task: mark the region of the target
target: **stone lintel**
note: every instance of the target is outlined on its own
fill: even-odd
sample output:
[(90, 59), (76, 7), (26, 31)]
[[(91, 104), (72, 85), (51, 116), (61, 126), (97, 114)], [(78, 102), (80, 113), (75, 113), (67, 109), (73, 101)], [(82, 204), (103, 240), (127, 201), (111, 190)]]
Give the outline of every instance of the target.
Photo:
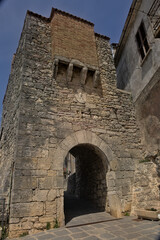
[(55, 59), (57, 59), (61, 62), (65, 64), (69, 64), (71, 61), (72, 60), (65, 57), (57, 55), (55, 55)]
[(71, 63), (73, 63), (73, 65), (77, 67), (82, 68), (85, 66), (83, 63), (78, 60), (74, 59), (73, 60), (72, 58)]
[(85, 66), (89, 69), (88, 70), (94, 71), (98, 70), (98, 68), (92, 65), (85, 64), (87, 65)]

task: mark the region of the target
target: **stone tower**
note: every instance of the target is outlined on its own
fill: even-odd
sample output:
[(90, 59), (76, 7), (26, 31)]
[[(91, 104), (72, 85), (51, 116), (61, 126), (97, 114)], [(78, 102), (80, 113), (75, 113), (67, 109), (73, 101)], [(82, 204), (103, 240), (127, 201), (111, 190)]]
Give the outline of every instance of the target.
[(66, 157), (69, 153), (75, 158), (76, 166), (76, 194), (81, 197), (88, 198), (100, 208), (116, 216), (120, 216), (121, 212), (131, 210), (132, 200), (132, 191), (135, 166), (140, 157), (141, 149), (139, 135), (130, 93), (116, 89), (116, 76), (108, 37), (95, 33), (93, 24), (85, 20), (53, 8), (49, 19), (28, 11), (26, 17), (18, 48), (13, 61), (7, 89), (3, 104), (3, 115), (0, 139), (1, 154), (0, 163), (0, 195), (6, 198), (9, 216), (9, 228), (10, 236), (16, 236), (27, 231), (31, 233), (46, 227), (47, 222), (53, 223), (56, 219), (62, 226), (64, 222), (64, 162)]

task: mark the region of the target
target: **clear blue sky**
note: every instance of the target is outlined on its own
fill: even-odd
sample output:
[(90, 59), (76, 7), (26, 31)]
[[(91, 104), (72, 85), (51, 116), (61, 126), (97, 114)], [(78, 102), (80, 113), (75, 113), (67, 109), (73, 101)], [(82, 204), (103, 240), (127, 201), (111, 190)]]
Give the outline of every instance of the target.
[(12, 57), (16, 50), (22, 29), (27, 9), (35, 12), (43, 16), (50, 17), (51, 8), (54, 7), (70, 13), (90, 21), (95, 24), (95, 31), (101, 34), (106, 35), (111, 38), (111, 42), (118, 42), (131, 4), (132, 0), (4, 0), (0, 0), (0, 123), (1, 121), (2, 107), (2, 103), (6, 88), (10, 72)]

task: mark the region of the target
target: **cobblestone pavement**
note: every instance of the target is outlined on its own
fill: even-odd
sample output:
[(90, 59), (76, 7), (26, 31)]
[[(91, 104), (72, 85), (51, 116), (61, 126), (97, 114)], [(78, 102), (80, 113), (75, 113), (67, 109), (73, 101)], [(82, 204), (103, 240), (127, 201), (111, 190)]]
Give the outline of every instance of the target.
[(43, 240), (47, 239), (62, 240), (71, 240), (75, 239), (82, 240), (101, 240), (105, 239), (110, 240), (131, 240), (129, 239), (138, 240), (160, 240), (160, 221), (138, 220), (132, 217), (124, 217), (123, 219), (115, 220), (110, 220), (106, 222), (96, 223), (87, 225), (83, 225), (76, 227), (67, 227), (49, 230), (32, 235), (24, 237), (23, 236), (23, 240)]

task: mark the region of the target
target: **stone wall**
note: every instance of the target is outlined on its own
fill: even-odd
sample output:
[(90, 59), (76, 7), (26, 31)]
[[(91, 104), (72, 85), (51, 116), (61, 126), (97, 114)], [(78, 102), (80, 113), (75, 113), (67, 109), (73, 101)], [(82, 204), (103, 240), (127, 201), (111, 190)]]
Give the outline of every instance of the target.
[[(120, 47), (117, 52), (115, 62), (116, 62), (117, 76), (117, 84), (118, 88), (125, 89), (132, 92), (132, 97), (135, 102), (143, 90), (147, 85), (159, 69), (160, 67), (160, 38), (155, 38), (153, 28), (150, 17), (156, 20), (157, 16), (156, 10), (160, 12), (160, 8), (157, 1), (153, 0), (147, 1), (143, 0), (141, 1), (136, 1), (135, 4), (140, 5), (132, 8), (133, 12), (128, 16), (132, 18), (127, 20), (129, 24), (126, 24), (127, 28), (123, 31), (122, 35), (125, 35), (121, 38)], [(137, 32), (142, 22), (144, 23), (144, 28), (146, 33), (146, 37), (149, 45), (149, 49), (143, 61), (140, 54), (138, 48), (136, 37)], [(149, 13), (152, 8), (153, 11), (149, 17)], [(136, 11), (137, 8), (140, 11)], [(152, 4), (156, 3), (155, 6)]]
[[(23, 29), (16, 54), (13, 58), (11, 72), (9, 77), (7, 89), (4, 97), (3, 104), (3, 112), (1, 125), (0, 136), (0, 198), (5, 198), (7, 206), (10, 202), (10, 195), (12, 184), (12, 176), (14, 169), (15, 158), (16, 154), (17, 138), (18, 134), (19, 118), (19, 112), (21, 97), (21, 91), (23, 75), (23, 66), (25, 50), (25, 34)], [(8, 207), (6, 211), (9, 211)]]
[[(156, 73), (157, 76), (153, 78), (147, 86), (142, 92), (140, 96), (137, 100), (135, 104), (136, 108), (137, 117), (141, 131), (142, 140), (144, 147), (145, 145), (145, 150), (146, 154), (150, 153), (150, 154), (155, 152), (156, 151), (160, 150), (160, 108), (159, 104), (160, 98), (160, 80), (159, 82), (160, 71)], [(157, 81), (152, 81), (152, 80), (156, 80)]]
[[(152, 202), (156, 207), (155, 201), (158, 203), (160, 189), (158, 185), (159, 179), (158, 171), (157, 173), (155, 169), (160, 167), (156, 156), (158, 156), (160, 148), (160, 107), (159, 103), (160, 83), (160, 40), (158, 36), (158, 26), (154, 23), (159, 20), (156, 18), (157, 14), (160, 10), (160, 7), (158, 1), (152, 0), (148, 1), (143, 0), (139, 1), (133, 1), (130, 11), (125, 24), (115, 56), (115, 61), (117, 73), (117, 86), (119, 88), (131, 91), (134, 104), (136, 109), (137, 125), (139, 126), (141, 133), (141, 140), (143, 148), (143, 153), (141, 161), (147, 162), (142, 164), (137, 162), (135, 177), (135, 183), (133, 191), (133, 197), (134, 197), (132, 205), (133, 206), (132, 213), (135, 208), (143, 208), (150, 207)], [(136, 38), (137, 33), (141, 24), (143, 24), (144, 30), (149, 48), (143, 57), (140, 53)], [(150, 162), (147, 166), (148, 156), (149, 156)], [(153, 168), (149, 170), (149, 166)]]
[[(25, 40), (24, 46), (25, 50), (25, 57), (21, 66), (23, 80), (20, 93), (18, 124), (15, 129), (17, 133), (15, 152), (15, 162), (11, 195), (10, 228), (9, 226), (10, 236), (17, 236), (24, 232), (32, 233), (46, 228), (47, 221), (53, 225), (57, 219), (61, 226), (64, 224), (63, 194), (64, 189), (63, 182), (63, 168), (64, 160), (70, 150), (80, 144), (89, 144), (100, 149), (105, 156), (107, 168), (106, 176), (99, 181), (104, 181), (107, 187), (106, 206), (106, 210), (117, 216), (123, 211), (130, 210), (132, 201), (132, 191), (134, 179), (134, 174), (136, 163), (139, 162), (141, 154), (141, 147), (139, 135), (139, 130), (136, 124), (135, 114), (130, 93), (116, 89), (116, 75), (110, 45), (107, 37), (95, 34), (91, 41), (97, 51), (98, 61), (96, 68), (91, 61), (88, 67), (88, 58), (84, 56), (84, 59), (70, 59), (63, 55), (55, 59), (53, 55), (54, 51), (54, 46), (51, 41), (53, 32), (51, 30), (54, 18), (51, 21), (36, 14), (28, 13), (26, 17), (25, 24), (22, 35)], [(78, 23), (71, 18), (74, 29)], [(84, 29), (84, 35), (88, 27), (88, 22)], [(61, 14), (54, 17), (61, 20)], [(17, 101), (17, 94), (12, 95)], [(3, 109), (8, 109), (6, 102)], [(98, 174), (92, 183), (98, 179)], [(11, 82), (9, 82), (9, 88), (11, 88)], [(16, 75), (14, 73), (12, 80)], [(84, 45), (87, 44), (85, 39)], [(11, 95), (8, 96), (10, 100)]]
[(31, 231), (31, 229), (36, 229), (38, 230), (46, 228), (47, 222), (51, 222), (52, 227), (56, 217), (56, 209), (60, 203), (59, 198), (63, 193), (60, 189), (56, 188), (56, 171), (50, 168), (49, 149), (50, 145), (54, 145), (53, 141), (54, 127), (51, 123), (54, 122), (55, 97), (56, 97), (52, 76), (51, 47), (50, 37), (51, 39), (50, 25), (48, 22), (40, 19), (28, 14), (26, 18), (25, 29), (25, 50), (25, 59), (23, 69), (23, 83), (21, 91), (21, 96), (19, 120), (19, 132), (17, 140), (17, 150), (13, 184), (11, 209), (10, 218), (10, 232), (12, 236), (21, 234), (22, 232)]
[[(152, 209), (150, 208), (160, 209), (160, 178), (158, 178), (158, 173), (159, 171), (157, 167), (157, 164), (152, 161), (146, 162), (142, 162), (143, 158), (140, 163), (137, 166), (137, 168), (135, 174), (135, 182), (133, 190), (133, 195), (132, 210), (133, 214), (136, 209)], [(160, 160), (159, 163), (160, 165)]]

